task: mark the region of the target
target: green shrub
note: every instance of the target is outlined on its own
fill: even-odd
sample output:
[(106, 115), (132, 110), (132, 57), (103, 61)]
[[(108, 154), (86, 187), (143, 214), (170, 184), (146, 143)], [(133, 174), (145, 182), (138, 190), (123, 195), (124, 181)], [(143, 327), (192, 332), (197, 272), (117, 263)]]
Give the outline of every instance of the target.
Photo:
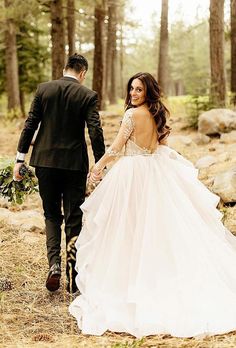
[(3, 121), (6, 123), (15, 121), (16, 120), (22, 119), (22, 113), (20, 108), (14, 108), (10, 110), (9, 110), (4, 113)]
[(211, 103), (209, 99), (209, 96), (205, 96), (193, 95), (194, 96), (189, 96), (185, 102), (186, 111), (187, 115), (187, 122), (190, 128), (198, 129), (198, 118), (201, 113), (205, 111), (207, 111), (213, 108), (214, 107)]

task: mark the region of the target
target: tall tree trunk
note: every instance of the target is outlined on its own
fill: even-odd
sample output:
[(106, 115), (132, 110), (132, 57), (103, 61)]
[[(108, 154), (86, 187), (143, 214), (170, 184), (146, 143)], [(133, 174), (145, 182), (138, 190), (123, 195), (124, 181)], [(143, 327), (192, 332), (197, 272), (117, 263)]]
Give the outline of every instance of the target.
[(25, 116), (26, 115), (25, 108), (25, 93), (23, 88), (22, 85), (21, 77), (24, 76), (25, 76), (25, 72), (26, 68), (25, 64), (21, 61), (21, 57), (22, 57), (21, 53), (24, 52), (24, 45), (22, 45), (22, 43), (21, 38), (27, 35), (27, 31), (26, 27), (25, 22), (21, 21), (19, 25), (18, 26), (18, 34), (16, 37), (16, 42), (19, 48), (18, 49), (19, 64), (18, 65), (19, 85), (20, 102), (20, 106), (22, 114), (22, 116)]
[[(108, 93), (110, 86), (111, 65), (111, 61), (110, 50), (108, 46), (109, 34), (109, 28), (110, 24), (109, 23), (109, 18), (105, 26), (105, 47), (104, 54), (105, 52), (104, 63), (104, 76), (105, 80), (104, 87), (104, 91), (105, 101), (107, 101), (109, 100)], [(107, 19), (108, 17), (108, 7), (107, 9)]]
[[(5, 39), (5, 49), (6, 71), (6, 90), (8, 101), (8, 110), (16, 109), (20, 108), (20, 96), (19, 85), (18, 62), (17, 50), (16, 39), (16, 27), (13, 18), (6, 18)], [(8, 0), (5, 0), (5, 8), (8, 9), (12, 5), (12, 1)]]
[(123, 98), (125, 97), (124, 84), (123, 74), (124, 70), (124, 53), (123, 36), (123, 24), (121, 24), (120, 31), (120, 56), (119, 54), (120, 62), (120, 97)]
[(67, 32), (69, 51), (69, 56), (75, 53), (75, 0), (67, 0)]
[(225, 81), (224, 58), (224, 0), (210, 0), (210, 54), (211, 76), (211, 93), (210, 97), (212, 105), (216, 106), (220, 106), (224, 107), (225, 105), (226, 86)]
[(236, 0), (231, 0), (231, 83), (232, 101), (235, 106), (236, 104)]
[(104, 30), (105, 8), (105, 2), (106, 1), (102, 0), (102, 3), (98, 3), (95, 7), (95, 11), (94, 16), (95, 16), (94, 27), (94, 52), (93, 75), (93, 89), (98, 93), (99, 103), (98, 102), (99, 109), (104, 109), (104, 90), (103, 85), (104, 81), (103, 76), (104, 78), (104, 54), (103, 50), (104, 34)]
[(106, 86), (107, 78), (107, 53), (106, 55), (107, 50), (107, 46), (108, 28), (107, 22), (106, 20), (108, 12), (108, 0), (101, 0), (104, 1), (105, 18), (103, 26), (103, 44), (102, 42), (103, 48), (103, 110), (107, 109), (106, 108), (107, 96)]
[(108, 18), (109, 16), (108, 25), (108, 31), (107, 46), (106, 59), (107, 67), (106, 88), (107, 94), (109, 98), (109, 100), (111, 104), (115, 104), (117, 101), (117, 60), (116, 37), (117, 15), (117, 5), (115, 2), (111, 1), (108, 4)]
[(51, 30), (52, 52), (52, 79), (57, 79), (61, 77), (65, 62), (65, 41), (64, 30), (63, 15), (62, 0), (51, 0), (50, 4), (51, 20)]
[(158, 81), (161, 87), (161, 88), (165, 95), (168, 93), (168, 0), (162, 0), (161, 22), (160, 35), (159, 55), (158, 72)]
[(124, 33), (123, 31), (125, 19), (124, 20), (125, 14), (125, 1), (127, 0), (119, 0), (118, 4), (117, 13), (117, 27), (119, 34), (117, 42), (117, 50), (118, 62), (117, 66), (118, 70), (117, 72), (118, 78), (117, 77), (118, 83), (118, 95), (119, 97), (124, 98), (124, 75), (123, 77), (124, 69), (124, 45), (123, 41), (124, 37)]

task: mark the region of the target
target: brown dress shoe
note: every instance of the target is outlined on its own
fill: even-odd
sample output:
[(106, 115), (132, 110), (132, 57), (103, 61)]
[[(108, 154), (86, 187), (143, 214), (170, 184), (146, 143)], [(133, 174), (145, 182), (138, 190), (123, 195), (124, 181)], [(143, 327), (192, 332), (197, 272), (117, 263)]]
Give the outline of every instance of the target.
[(46, 282), (46, 288), (50, 291), (55, 291), (59, 289), (60, 285), (61, 272), (61, 268), (59, 263), (56, 263), (52, 265), (49, 271), (48, 276)]

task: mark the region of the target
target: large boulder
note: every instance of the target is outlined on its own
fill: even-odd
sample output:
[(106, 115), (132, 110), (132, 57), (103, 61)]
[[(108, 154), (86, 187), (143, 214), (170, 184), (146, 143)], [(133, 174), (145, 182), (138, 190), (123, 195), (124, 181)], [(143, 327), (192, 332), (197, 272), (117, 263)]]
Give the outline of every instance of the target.
[(226, 133), (236, 129), (236, 112), (233, 111), (229, 109), (213, 109), (203, 113), (199, 116), (198, 123), (198, 131), (201, 133), (208, 135), (213, 135), (217, 134)]
[(213, 192), (220, 196), (222, 200), (226, 203), (231, 203), (236, 202), (236, 166), (235, 168), (223, 173), (218, 174), (214, 179), (214, 182), (212, 188)]

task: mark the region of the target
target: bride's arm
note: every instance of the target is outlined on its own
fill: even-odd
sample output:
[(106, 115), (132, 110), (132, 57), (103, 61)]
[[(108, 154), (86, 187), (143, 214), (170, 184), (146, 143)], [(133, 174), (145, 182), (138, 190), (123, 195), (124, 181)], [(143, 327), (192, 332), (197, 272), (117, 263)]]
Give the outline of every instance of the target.
[(125, 113), (118, 133), (116, 137), (111, 146), (107, 149), (105, 153), (95, 165), (91, 171), (90, 181), (96, 181), (100, 180), (100, 176), (102, 175), (103, 168), (104, 169), (108, 163), (112, 161), (117, 157), (133, 131), (134, 127), (134, 123), (132, 115), (132, 109), (128, 109)]

